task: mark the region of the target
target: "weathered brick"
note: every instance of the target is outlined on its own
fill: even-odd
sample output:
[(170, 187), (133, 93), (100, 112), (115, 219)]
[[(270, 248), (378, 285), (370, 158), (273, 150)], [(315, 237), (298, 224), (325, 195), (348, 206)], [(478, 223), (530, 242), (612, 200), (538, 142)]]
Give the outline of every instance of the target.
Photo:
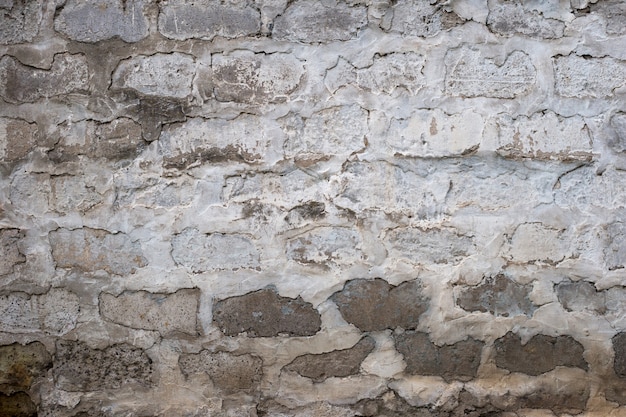
[(572, 55), (566, 56), (558, 56), (554, 59), (555, 83), (556, 93), (564, 97), (587, 98), (599, 98), (610, 97), (614, 95), (614, 90), (622, 86), (626, 83), (626, 63), (609, 57), (599, 58), (591, 58)]
[(231, 163), (240, 162), (251, 164), (277, 159), (271, 146), (276, 127), (257, 116), (249, 115), (242, 115), (232, 120), (194, 118), (180, 124), (173, 124), (166, 127), (162, 132), (159, 141), (159, 151), (163, 156), (163, 166), (166, 168), (185, 169), (205, 163), (211, 164), (227, 162)]
[(415, 329), (419, 322), (419, 318), (429, 307), (429, 300), (421, 293), (421, 282), (417, 280), (407, 282), (394, 286), (379, 278), (373, 280), (359, 279), (348, 281), (342, 290), (332, 295), (331, 299), (337, 306), (344, 319), (365, 332), (399, 328), (408, 329)]
[(78, 92), (85, 92), (88, 88), (89, 71), (85, 55), (64, 53), (56, 55), (49, 70), (37, 69), (23, 65), (10, 56), (4, 56), (0, 61), (0, 96), (11, 103), (22, 102), (34, 102), (41, 98), (48, 98)]
[(582, 345), (570, 336), (563, 336), (553, 337), (540, 334), (532, 337), (527, 343), (523, 345), (519, 336), (510, 332), (494, 342), (496, 366), (514, 372), (519, 372), (535, 376), (551, 371), (558, 366), (575, 367), (587, 370), (589, 366), (583, 357), (584, 349)]
[[(50, 355), (43, 344), (39, 342), (34, 342), (24, 345), (16, 343), (8, 345), (0, 346), (0, 392), (7, 394), (11, 394), (15, 392), (29, 390), (35, 381), (39, 378), (45, 376), (46, 370), (50, 368), (52, 364)], [(0, 412), (5, 411), (1, 406)]]
[(239, 355), (227, 352), (218, 352), (212, 353), (207, 350), (203, 350), (196, 354), (182, 354), (179, 358), (179, 366), (183, 374), (187, 377), (197, 374), (206, 373), (218, 389), (225, 391), (227, 393), (234, 393), (257, 388), (263, 376), (263, 372), (262, 367), (263, 363), (262, 359), (257, 356), (249, 354), (241, 354)]
[(333, 4), (309, 0), (299, 0), (290, 4), (282, 15), (275, 20), (272, 34), (272, 38), (309, 43), (322, 43), (336, 41), (344, 41), (356, 37), (358, 30), (367, 24), (367, 15), (366, 8), (362, 6), (351, 6), (342, 1)]
[(442, 31), (447, 30), (463, 23), (463, 20), (455, 13), (451, 11), (447, 11), (436, 3), (417, 0), (400, 0), (393, 3), (391, 10), (392, 14), (391, 18), (390, 31), (399, 32), (407, 36), (431, 37), (436, 35)]
[(489, 124), (495, 129), (496, 143), (495, 147), (498, 154), (511, 158), (529, 158), (547, 160), (563, 160), (567, 161), (576, 160), (587, 161), (593, 159), (593, 139), (587, 125), (582, 117), (576, 116), (565, 118), (559, 116), (553, 112), (548, 111), (541, 113), (536, 113), (529, 117), (525, 116), (520, 116), (515, 119), (509, 115), (501, 115), (491, 120)]
[(563, 36), (565, 25), (564, 23), (554, 19), (546, 18), (539, 12), (526, 7), (521, 2), (506, 2), (502, 0), (491, 0), (489, 7), (490, 11), (488, 16), (487, 23), (488, 27), (494, 32), (500, 35), (511, 36), (518, 34), (539, 38), (552, 39), (559, 38)]
[(217, 100), (254, 104), (282, 102), (286, 101), (291, 93), (298, 87), (304, 74), (304, 68), (302, 63), (292, 55), (280, 53), (264, 54), (255, 54), (249, 51), (237, 51), (229, 55), (215, 54), (212, 61), (214, 93)]
[(394, 336), (397, 351), (402, 354), (407, 365), (405, 371), (410, 374), (440, 376), (448, 382), (455, 380), (468, 381), (476, 377), (478, 368), (480, 364), (482, 349), (485, 343), (471, 338), (449, 345), (438, 346), (431, 341), (427, 333), (408, 331)]
[(360, 248), (361, 244), (361, 238), (358, 232), (350, 228), (338, 227), (318, 227), (309, 232), (289, 240), (287, 244), (287, 258), (303, 264), (324, 266), (353, 264), (362, 260), (363, 256)]
[(530, 301), (529, 297), (532, 290), (532, 285), (527, 285), (519, 284), (499, 273), (496, 277), (486, 278), (484, 282), (477, 286), (473, 287), (465, 287), (456, 298), (456, 304), (465, 310), (472, 311), (488, 312), (497, 316), (502, 316), (506, 317), (525, 314), (524, 315), (531, 316), (537, 307)]
[(196, 289), (182, 289), (172, 293), (153, 293), (145, 291), (126, 291), (117, 296), (107, 293), (102, 293), (99, 298), (99, 307), (101, 315), (112, 322), (136, 329), (155, 330), (165, 336), (179, 332), (194, 335), (198, 334), (197, 316), (200, 292)]
[(626, 34), (626, 4), (621, 0), (606, 0), (599, 2), (595, 2), (589, 5), (590, 12), (602, 16), (606, 24), (606, 32), (611, 35), (622, 35)]
[(527, 93), (534, 87), (536, 80), (536, 70), (527, 54), (520, 51), (514, 51), (509, 54), (504, 62), (500, 63), (493, 59), (487, 58), (479, 51), (463, 47), (459, 49), (449, 51), (445, 58), (446, 73), (445, 80), (445, 90), (448, 94), (465, 97), (475, 97), (514, 98)]
[(572, 249), (563, 231), (548, 227), (540, 223), (525, 223), (518, 226), (510, 238), (503, 251), (503, 256), (515, 263), (533, 263), (538, 262), (557, 263), (573, 255)]
[(161, 96), (182, 99), (189, 97), (192, 93), (192, 85), (196, 70), (195, 60), (193, 56), (177, 52), (171, 53), (159, 53), (149, 56), (141, 55), (130, 58), (121, 62), (115, 70), (112, 77), (112, 89), (131, 89), (148, 96)]
[(117, 37), (126, 42), (136, 42), (144, 38), (148, 35), (149, 24), (143, 12), (144, 4), (143, 0), (69, 0), (55, 19), (55, 29), (74, 40), (93, 43)]
[(3, 2), (0, 6), (0, 44), (16, 44), (33, 41), (39, 30), (39, 25), (42, 18), (42, 7), (45, 2), (38, 0), (11, 0), (13, 1)]
[(295, 160), (298, 164), (306, 166), (321, 161), (328, 160), (332, 154), (344, 160), (354, 153), (366, 147), (365, 138), (368, 131), (367, 125), (368, 113), (356, 104), (347, 106), (333, 107), (317, 112), (307, 119), (293, 113), (282, 120), (283, 127), (287, 136), (284, 146), (285, 157)]
[(320, 330), (321, 320), (319, 313), (310, 303), (304, 301), (299, 297), (295, 299), (280, 296), (272, 290), (265, 289), (243, 295), (224, 299), (216, 302), (213, 309), (213, 318), (217, 326), (228, 336), (234, 336), (245, 332), (248, 337), (273, 337), (285, 334), (292, 336), (312, 336)]
[(344, 377), (357, 374), (359, 373), (361, 362), (371, 353), (375, 346), (375, 340), (368, 336), (366, 336), (350, 348), (319, 354), (308, 354), (299, 356), (282, 369), (295, 372), (302, 376), (309, 378), (316, 382), (320, 382), (332, 377)]
[(406, 258), (412, 262), (420, 264), (449, 264), (454, 265), (459, 263), (464, 259), (472, 255), (476, 252), (476, 246), (471, 236), (465, 235), (458, 232), (453, 229), (446, 228), (432, 229), (410, 228), (399, 228), (393, 230), (386, 236), (385, 240), (390, 247), (392, 256), (398, 256)]
[(223, 4), (207, 1), (197, 1), (179, 0), (171, 1), (172, 0), (160, 4), (160, 11), (158, 23), (160, 33), (168, 38), (180, 40), (195, 38), (210, 40), (217, 36), (228, 38), (236, 38), (245, 36), (256, 35), (260, 32), (261, 22), (261, 16), (259, 11), (244, 2), (238, 2)]
[(5, 162), (15, 162), (27, 156), (32, 149), (36, 146), (38, 129), (36, 123), (29, 123), (23, 120), (15, 119), (0, 118), (0, 161)]
[(109, 389), (118, 389), (131, 384), (139, 384), (146, 387), (153, 384), (153, 368), (152, 361), (143, 350), (127, 344), (119, 344), (110, 346), (103, 349), (92, 349), (85, 343), (61, 340), (57, 342), (54, 362), (53, 373), (59, 387), (67, 391), (99, 391)]
[(24, 233), (17, 229), (0, 229), (0, 276), (11, 273), (15, 264), (23, 263), (27, 260), (24, 255), (20, 250), (18, 244), (24, 237)]
[(54, 288), (41, 295), (31, 295), (20, 292), (16, 292), (0, 296), (0, 314), (4, 318), (0, 326), (0, 331), (16, 333), (22, 333), (43, 332), (55, 334), (63, 334), (67, 333), (76, 327), (80, 308), (78, 296), (71, 292), (61, 288)]
[(18, 392), (11, 395), (7, 395), (0, 393), (0, 410), (2, 410), (2, 415), (9, 417), (38, 417), (37, 406), (32, 401), (29, 395), (24, 392)]
[(188, 268), (194, 273), (223, 269), (256, 268), (260, 266), (258, 249), (248, 237), (238, 234), (232, 234), (212, 233), (208, 234), (202, 233), (195, 229), (187, 228), (172, 238), (172, 257), (177, 264)]
[(136, 269), (148, 265), (144, 257), (139, 243), (131, 240), (125, 233), (111, 233), (98, 229), (83, 228), (74, 230), (60, 229), (50, 232), (49, 237), (52, 248), (52, 254), (58, 268), (74, 268), (88, 272), (104, 270), (112, 274), (123, 275), (134, 273)]
[(560, 207), (575, 207), (583, 211), (597, 208), (614, 209), (626, 207), (626, 172), (609, 167), (602, 172), (598, 172), (594, 166), (583, 166), (560, 177), (555, 189), (554, 201)]

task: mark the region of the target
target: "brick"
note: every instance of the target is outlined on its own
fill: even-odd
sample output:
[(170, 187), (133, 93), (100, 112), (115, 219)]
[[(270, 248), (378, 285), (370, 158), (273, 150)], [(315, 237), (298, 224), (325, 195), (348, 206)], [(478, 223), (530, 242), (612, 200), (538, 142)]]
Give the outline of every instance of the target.
[(202, 233), (195, 229), (187, 228), (172, 238), (172, 257), (177, 264), (185, 267), (196, 273), (220, 269), (233, 270), (244, 268), (256, 268), (260, 266), (258, 249), (248, 237), (238, 234), (232, 234), (212, 233), (208, 234)]
[(599, 98), (612, 97), (614, 94), (614, 90), (622, 86), (626, 83), (626, 63), (609, 57), (599, 58), (590, 58), (573, 55), (566, 56), (558, 56), (553, 59), (556, 85), (555, 83), (556, 93), (564, 97), (583, 98)]
[(143, 12), (144, 4), (142, 0), (69, 0), (55, 19), (55, 30), (66, 35), (71, 39), (76, 41), (93, 43), (114, 38), (119, 38), (125, 42), (136, 42), (148, 36), (149, 23)]
[(147, 262), (142, 252), (140, 243), (131, 240), (125, 233), (111, 233), (98, 229), (83, 228), (74, 230), (60, 229), (50, 232), (49, 238), (52, 249), (52, 255), (58, 268), (73, 268), (87, 272), (92, 272), (103, 270), (109, 273), (119, 275), (127, 275), (133, 273), (139, 268), (146, 266)]
[(183, 0), (165, 2), (161, 4), (158, 22), (159, 31), (164, 36), (171, 39), (184, 40), (195, 38), (200, 39), (210, 40), (217, 36), (228, 38), (235, 38), (260, 34), (261, 16), (258, 10), (242, 2), (235, 2), (231, 4), (221, 4), (213, 2), (192, 2)]
[(422, 293), (421, 282), (416, 280), (407, 282), (394, 286), (379, 278), (371, 280), (359, 279), (348, 281), (342, 290), (333, 294), (330, 299), (334, 302), (345, 320), (365, 332), (400, 328), (407, 329), (415, 329), (418, 325), (420, 316), (429, 308), (429, 301)]
[(263, 54), (257, 54), (247, 51), (238, 51), (228, 55), (217, 54), (212, 56), (212, 74), (215, 96), (217, 100), (226, 102), (231, 101), (239, 103), (258, 104), (282, 102), (286, 101), (291, 93), (299, 86), (304, 74), (304, 68), (302, 63), (291, 55), (281, 53)]
[(362, 260), (363, 256), (360, 248), (361, 244), (361, 238), (358, 232), (349, 228), (337, 227), (319, 227), (292, 239), (287, 242), (287, 258), (306, 265), (318, 265), (326, 267), (333, 265), (340, 265), (353, 264)]
[(40, 0), (13, 0), (8, 2), (4, 2), (0, 7), (0, 44), (4, 45), (24, 43), (33, 41), (37, 35), (42, 17), (42, 7), (44, 2)]
[(244, 333), (249, 337), (273, 337), (281, 335), (296, 336), (311, 336), (317, 333), (321, 327), (321, 319), (317, 310), (309, 303), (304, 301), (299, 297), (295, 299), (280, 296), (272, 290), (266, 289), (217, 301), (214, 305), (213, 312), (213, 320), (226, 336), (234, 336)]
[(283, 368), (283, 369), (297, 373), (302, 376), (312, 379), (315, 382), (322, 382), (328, 378), (335, 377), (343, 377), (358, 374), (360, 370), (360, 366), (362, 362), (373, 350), (375, 346), (375, 342), (373, 338), (366, 336), (350, 348), (319, 354), (308, 354), (299, 356)]
[(451, 11), (447, 11), (439, 5), (430, 2), (426, 2), (418, 0), (400, 0), (393, 3), (391, 10), (392, 14), (390, 27), (390, 31), (399, 32), (406, 36), (431, 37), (436, 35), (441, 32), (462, 24), (463, 20), (455, 13)]
[(505, 246), (503, 253), (504, 257), (515, 263), (533, 263), (537, 262), (556, 263), (573, 256), (573, 253), (563, 231), (547, 227), (540, 223), (525, 223), (518, 226)]
[(482, 349), (485, 343), (471, 338), (449, 345), (438, 346), (430, 341), (428, 333), (409, 331), (394, 336), (397, 351), (402, 354), (407, 365), (404, 372), (415, 375), (427, 375), (440, 376), (447, 382), (455, 380), (468, 381), (476, 377), (478, 368), (480, 364)]
[(153, 368), (152, 361), (143, 350), (127, 344), (119, 344), (110, 346), (103, 349), (93, 349), (83, 342), (66, 341), (62, 340), (57, 342), (53, 371), (54, 376), (59, 388), (68, 391), (100, 391), (110, 389), (119, 389), (123, 387), (127, 389), (129, 384), (137, 384), (144, 387), (150, 387), (153, 382)]
[(26, 261), (26, 258), (20, 249), (18, 245), (25, 235), (18, 229), (0, 229), (0, 276), (8, 274), (12, 272), (15, 265)]
[(170, 97), (176, 99), (184, 99), (192, 95), (192, 85), (196, 70), (195, 60), (193, 56), (177, 52), (171, 53), (158, 53), (148, 56), (142, 55), (133, 57), (120, 62), (112, 76), (112, 89), (130, 89), (144, 95)]
[(504, 62), (500, 63), (493, 59), (485, 57), (480, 51), (466, 48), (448, 51), (445, 58), (446, 73), (445, 80), (445, 92), (453, 96), (472, 97), (514, 98), (526, 94), (535, 86), (536, 78), (536, 70), (527, 54), (520, 51), (514, 51), (509, 54)]
[(275, 39), (295, 41), (310, 43), (323, 43), (335, 41), (345, 41), (356, 37), (358, 30), (367, 24), (366, 8), (361, 6), (351, 6), (342, 1), (335, 4), (308, 0), (299, 0), (290, 4), (282, 15), (275, 19), (272, 35)]
[(460, 233), (452, 229), (447, 228), (435, 229), (409, 228), (394, 229), (386, 236), (385, 241), (391, 250), (389, 255), (402, 257), (407, 259), (412, 262), (425, 265), (432, 264), (444, 264), (455, 265), (459, 263), (464, 259), (474, 254), (477, 249), (472, 237)]
[(172, 293), (153, 293), (145, 291), (126, 291), (117, 296), (107, 293), (102, 293), (99, 298), (99, 307), (102, 317), (115, 323), (136, 329), (152, 330), (157, 331), (163, 336), (174, 335), (178, 332), (197, 336), (198, 330), (197, 316), (200, 292), (196, 289), (182, 289)]
[(16, 162), (26, 157), (37, 144), (37, 139), (38, 129), (36, 123), (29, 123), (23, 120), (16, 119), (0, 118), (0, 161), (5, 162)]
[(207, 350), (203, 350), (197, 354), (182, 354), (179, 359), (179, 366), (183, 374), (188, 378), (195, 374), (207, 374), (217, 388), (228, 393), (233, 393), (251, 390), (257, 388), (263, 376), (263, 372), (262, 367), (263, 363), (262, 359), (257, 356), (249, 354), (241, 354), (239, 355), (227, 352), (217, 352), (213, 353)]
[(470, 311), (488, 312), (497, 316), (501, 316), (506, 317), (520, 315), (532, 316), (537, 307), (529, 299), (532, 289), (532, 285), (528, 285), (519, 284), (501, 274), (494, 277), (487, 278), (479, 285), (472, 287), (464, 287), (456, 298), (456, 304), (465, 310)]
[(557, 20), (543, 17), (538, 11), (525, 8), (522, 3), (514, 2), (505, 2), (502, 0), (491, 0), (490, 9), (487, 20), (487, 24), (491, 31), (504, 36), (522, 35), (539, 38), (550, 39), (554, 39), (562, 37), (564, 32), (565, 24)]
[(89, 71), (85, 55), (64, 53), (55, 55), (54, 60), (49, 70), (37, 69), (23, 65), (13, 58), (6, 56), (0, 59), (0, 96), (11, 103), (28, 102), (34, 102), (42, 98), (49, 98), (74, 93), (84, 93), (88, 88)]
[(534, 336), (526, 343), (522, 345), (520, 337), (510, 332), (496, 340), (494, 344), (496, 366), (514, 372), (518, 372), (536, 376), (551, 371), (558, 366), (575, 367), (587, 370), (589, 366), (583, 357), (584, 349), (582, 345), (570, 336), (563, 336), (553, 337), (540, 334)]
[[(38, 342), (33, 342), (25, 345), (16, 343), (0, 346), (0, 392), (7, 394), (12, 394), (16, 392), (29, 390), (38, 379), (46, 376), (46, 371), (52, 366), (51, 357), (42, 343)], [(4, 409), (0, 407), (0, 410), (4, 411)]]

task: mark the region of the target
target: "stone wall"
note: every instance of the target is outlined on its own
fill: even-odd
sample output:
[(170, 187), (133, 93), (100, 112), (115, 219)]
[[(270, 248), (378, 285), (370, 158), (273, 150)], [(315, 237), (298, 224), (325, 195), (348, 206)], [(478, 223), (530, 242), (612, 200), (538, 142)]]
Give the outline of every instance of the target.
[(504, 416), (626, 416), (626, 3), (618, 0), (448, 0), (196, 0), (0, 0), (0, 416)]

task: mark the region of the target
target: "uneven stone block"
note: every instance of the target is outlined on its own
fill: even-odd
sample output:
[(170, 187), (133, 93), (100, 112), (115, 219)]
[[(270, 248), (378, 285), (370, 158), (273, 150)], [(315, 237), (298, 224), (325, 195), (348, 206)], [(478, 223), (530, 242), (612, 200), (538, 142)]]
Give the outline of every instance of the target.
[(582, 345), (570, 336), (563, 336), (553, 337), (540, 334), (532, 337), (527, 343), (523, 345), (519, 336), (510, 332), (494, 342), (495, 351), (495, 362), (498, 367), (514, 372), (519, 372), (535, 376), (551, 371), (558, 366), (575, 367), (587, 370), (589, 366), (583, 357), (584, 349)]
[(74, 230), (60, 229), (50, 232), (49, 237), (52, 248), (52, 255), (58, 267), (63, 268), (76, 268), (83, 271), (92, 272), (99, 270), (104, 270), (112, 274), (127, 275), (135, 272), (137, 268), (146, 266), (147, 262), (143, 255), (139, 242), (133, 241), (124, 233), (111, 233), (98, 229), (83, 228)]
[(481, 354), (484, 343), (470, 338), (450, 345), (438, 346), (431, 342), (428, 333), (409, 331), (394, 336), (397, 351), (402, 354), (407, 365), (405, 372), (414, 375), (427, 375), (440, 376), (447, 382), (455, 380), (468, 381), (476, 377), (481, 358)]
[(241, 103), (257, 104), (281, 102), (286, 101), (291, 93), (299, 86), (304, 73), (304, 68), (302, 63), (292, 55), (280, 53), (264, 54), (257, 54), (247, 51), (237, 51), (229, 55), (215, 54), (212, 60), (214, 93), (217, 100), (222, 101), (231, 101)]
[(313, 43), (323, 43), (335, 41), (345, 41), (356, 37), (358, 30), (367, 24), (367, 12), (365, 6), (351, 6), (342, 1), (325, 3), (311, 0), (297, 0), (289, 5), (283, 14), (276, 18), (271, 36), (276, 39)]
[(577, 311), (590, 310), (601, 314), (606, 312), (606, 293), (598, 291), (592, 283), (585, 281), (572, 281), (566, 280), (555, 285), (555, 290), (558, 299), (565, 309), (569, 311)]
[(329, 404), (328, 402), (316, 402), (302, 406), (293, 408), (286, 407), (274, 399), (266, 399), (257, 405), (258, 416), (261, 417), (354, 417), (355, 415), (353, 410), (347, 407)]
[(360, 248), (361, 244), (361, 238), (358, 232), (349, 228), (339, 227), (318, 227), (309, 232), (292, 239), (287, 242), (287, 258), (302, 264), (324, 266), (353, 264), (362, 260), (363, 255)]
[(614, 59), (609, 57), (599, 58), (591, 58), (572, 55), (566, 56), (558, 56), (554, 59), (555, 83), (556, 93), (564, 97), (585, 98), (597, 98), (612, 97), (614, 94), (614, 90), (622, 86), (626, 83), (626, 63)]
[(36, 146), (38, 129), (36, 123), (29, 123), (23, 120), (16, 119), (0, 118), (0, 161), (5, 162), (15, 162), (27, 156), (32, 149)]
[(473, 287), (465, 287), (456, 298), (456, 304), (465, 310), (472, 311), (488, 312), (497, 316), (502, 316), (506, 317), (520, 315), (532, 316), (533, 312), (537, 307), (530, 301), (529, 296), (532, 289), (532, 285), (525, 285), (519, 284), (501, 274), (496, 275), (498, 276), (486, 278), (484, 282), (477, 286)]
[(29, 395), (24, 392), (18, 392), (11, 395), (7, 395), (0, 393), (0, 410), (2, 410), (2, 415), (9, 417), (38, 417), (37, 406), (32, 401)]
[(330, 299), (336, 304), (344, 319), (357, 327), (362, 331), (366, 332), (400, 328), (407, 330), (416, 328), (420, 317), (429, 307), (429, 300), (422, 295), (421, 288), (421, 282), (417, 280), (405, 282), (397, 286), (390, 285), (382, 279), (378, 278), (372, 280), (360, 279), (355, 279), (347, 282), (342, 290), (333, 294)]
[(626, 113), (622, 112), (619, 112), (610, 117), (610, 126), (614, 131), (615, 137), (610, 140), (608, 144), (614, 151), (619, 152), (626, 152)]
[(196, 70), (196, 64), (193, 56), (177, 52), (170, 53), (159, 53), (149, 56), (139, 55), (120, 62), (112, 76), (112, 89), (131, 89), (148, 96), (161, 96), (182, 99), (189, 97), (192, 93), (192, 85)]
[(232, 120), (194, 118), (180, 124), (173, 124), (166, 127), (162, 132), (159, 141), (159, 152), (163, 154), (163, 166), (166, 168), (185, 169), (205, 163), (211, 164), (229, 162), (229, 163), (242, 162), (252, 164), (262, 162), (271, 157), (272, 153), (271, 147), (273, 136), (275, 136), (274, 127), (257, 116), (249, 115), (242, 115)]
[(605, 263), (608, 270), (624, 269), (626, 265), (626, 225), (621, 222), (615, 222), (606, 226), (606, 233), (607, 237), (604, 248)]
[(172, 238), (172, 257), (177, 264), (188, 268), (195, 273), (223, 269), (256, 268), (260, 266), (258, 250), (252, 241), (244, 235), (215, 233), (208, 234), (202, 233), (195, 229), (187, 228)]
[(603, 0), (589, 5), (590, 12), (602, 16), (606, 23), (606, 32), (611, 35), (622, 35), (626, 34), (626, 4), (621, 0)]
[(42, 6), (45, 2), (38, 0), (11, 0), (0, 3), (0, 44), (6, 45), (23, 43), (32, 41), (38, 33), (40, 24), (42, 17)]
[(88, 88), (89, 71), (85, 55), (64, 53), (56, 55), (50, 69), (44, 70), (26, 66), (9, 56), (4, 56), (0, 61), (0, 96), (11, 103), (23, 102), (34, 102), (41, 98), (49, 98), (76, 92), (85, 92)]
[(283, 128), (287, 136), (284, 146), (285, 157), (294, 160), (301, 165), (307, 165), (326, 160), (335, 155), (342, 159), (346, 159), (352, 154), (366, 147), (365, 137), (368, 132), (368, 113), (356, 104), (347, 106), (333, 107), (314, 113), (310, 118), (303, 118), (296, 114), (292, 114), (282, 120)]
[(564, 32), (565, 24), (557, 20), (543, 17), (540, 13), (529, 8), (525, 8), (523, 4), (518, 2), (506, 2), (502, 0), (492, 0), (489, 6), (490, 10), (487, 21), (488, 27), (494, 32), (501, 35), (512, 36), (517, 34), (546, 39), (553, 39), (562, 37)]
[(227, 352), (220, 352), (212, 353), (207, 350), (203, 350), (197, 354), (182, 354), (179, 359), (179, 365), (183, 374), (188, 377), (194, 374), (205, 373), (209, 376), (217, 388), (228, 393), (233, 393), (256, 388), (263, 377), (263, 372), (262, 367), (263, 363), (262, 359), (257, 356), (249, 354), (244, 354), (238, 355)]
[(409, 118), (403, 119), (390, 118), (388, 129), (382, 134), (384, 142), (395, 154), (412, 157), (442, 157), (457, 156), (471, 153), (478, 149), (482, 139), (484, 124), (482, 116), (470, 110), (466, 110), (462, 113), (449, 115), (438, 109), (433, 110), (415, 110)]
[(179, 177), (169, 180), (163, 180), (153, 177), (147, 177), (140, 174), (133, 177), (126, 177), (120, 180), (116, 185), (116, 199), (115, 203), (116, 207), (131, 208), (141, 207), (158, 208), (179, 208), (190, 205), (196, 192), (197, 182), (188, 178), (183, 177)]
[(76, 41), (93, 43), (117, 37), (126, 42), (136, 42), (144, 38), (148, 35), (149, 24), (143, 12), (143, 0), (69, 0), (55, 19), (55, 29)]
[(536, 80), (536, 70), (527, 54), (520, 51), (514, 51), (508, 55), (505, 61), (500, 63), (493, 59), (484, 57), (481, 52), (464, 47), (459, 49), (449, 51), (445, 58), (446, 73), (445, 80), (445, 90), (448, 94), (465, 97), (475, 97), (514, 98), (527, 93), (534, 87)]
[(41, 215), (49, 211), (49, 199), (51, 191), (50, 175), (44, 173), (40, 174), (26, 171), (27, 170), (18, 170), (12, 178), (9, 193), (9, 198), (14, 207), (23, 213), (36, 214)]
[(363, 360), (372, 352), (375, 347), (375, 342), (373, 338), (365, 336), (351, 348), (319, 354), (308, 354), (297, 357), (289, 364), (282, 369), (295, 372), (304, 377), (310, 378), (315, 382), (320, 382), (332, 377), (343, 377), (358, 374), (360, 370), (360, 366)]
[(143, 350), (134, 347), (128, 344), (118, 344), (102, 349), (92, 349), (84, 343), (61, 340), (57, 342), (53, 373), (59, 387), (67, 391), (99, 391), (107, 389), (118, 389), (130, 384), (139, 384), (147, 387), (153, 383), (153, 368), (152, 361)]
[(390, 30), (401, 33), (407, 36), (429, 37), (434, 36), (443, 31), (462, 24), (463, 20), (454, 12), (444, 10), (440, 5), (433, 2), (427, 2), (419, 0), (400, 0), (392, 3), (393, 5), (391, 9), (393, 14), (391, 19)]
[[(51, 357), (42, 343), (38, 342), (34, 342), (24, 345), (16, 343), (8, 345), (0, 346), (0, 392), (7, 394), (11, 394), (15, 392), (29, 390), (35, 380), (45, 375), (46, 370), (52, 366)], [(0, 407), (0, 413), (6, 409)]]
[(222, 4), (218, 2), (177, 0), (165, 2), (160, 5), (160, 9), (158, 25), (161, 34), (171, 39), (183, 40), (195, 38), (210, 40), (217, 36), (228, 38), (235, 38), (259, 34), (261, 25), (261, 16), (259, 11), (244, 2), (238, 2)]
[(198, 334), (197, 316), (200, 292), (198, 289), (181, 289), (173, 293), (152, 293), (145, 291), (126, 291), (117, 296), (107, 293), (102, 293), (99, 298), (99, 307), (102, 317), (118, 324), (137, 329), (154, 330), (165, 336), (179, 332), (194, 335)]
[(128, 116), (136, 118), (141, 126), (143, 139), (149, 142), (158, 140), (163, 126), (172, 123), (185, 121), (187, 113), (189, 112), (190, 106), (184, 101), (176, 98), (155, 96), (143, 96), (128, 108)]
[(592, 166), (582, 166), (579, 168), (571, 171), (560, 177), (555, 189), (554, 200), (559, 207), (576, 207), (583, 211), (598, 208), (613, 209), (626, 207), (626, 172), (614, 169), (610, 167), (603, 171), (596, 171), (596, 167)]
[(17, 229), (0, 229), (0, 276), (7, 274), (12, 272), (15, 265), (19, 263), (24, 263), (26, 259), (23, 253), (21, 253), (17, 243), (24, 238), (24, 233)]
[(614, 357), (614, 369), (617, 376), (622, 378), (626, 378), (626, 332), (622, 332), (615, 335), (612, 339), (612, 343), (615, 356)]
[(593, 159), (593, 138), (583, 118), (579, 116), (564, 118), (557, 115), (553, 112), (548, 111), (541, 113), (535, 113), (531, 117), (520, 116), (515, 119), (508, 115), (501, 115), (491, 121), (497, 131), (497, 153), (503, 156), (511, 158), (529, 158), (551, 160), (576, 160), (587, 161)]
[(213, 318), (217, 326), (228, 336), (234, 336), (245, 332), (248, 337), (273, 337), (285, 334), (292, 336), (312, 336), (320, 330), (321, 320), (319, 313), (312, 304), (304, 301), (299, 297), (295, 299), (280, 296), (272, 290), (265, 289), (243, 295), (224, 299), (216, 302), (213, 309)]
[(450, 228), (432, 229), (410, 228), (400, 228), (392, 230), (386, 237), (385, 240), (392, 250), (393, 255), (404, 257), (413, 262), (421, 264), (458, 264), (464, 259), (472, 255), (476, 252), (476, 247), (471, 236), (463, 235)]
[(375, 55), (372, 66), (356, 69), (356, 84), (361, 88), (370, 91), (375, 94), (392, 94), (397, 88), (402, 88), (412, 94), (416, 94), (421, 88), (425, 86), (425, 77), (423, 73), (423, 69), (425, 62), (425, 56), (412, 52), (405, 53), (391, 53), (383, 56)]
[(77, 323), (80, 307), (78, 296), (71, 292), (61, 288), (54, 288), (41, 295), (31, 295), (20, 292), (16, 292), (0, 296), (0, 315), (4, 318), (0, 325), (0, 331), (19, 333), (45, 332), (55, 334), (64, 334), (75, 328)]
[(514, 398), (509, 392), (500, 398), (493, 396), (492, 401), (502, 407), (504, 410), (513, 411), (521, 409), (541, 409), (548, 410), (557, 415), (577, 415), (584, 411), (587, 407), (587, 402), (590, 396), (590, 388), (586, 379), (577, 379), (549, 381), (544, 381), (523, 394), (518, 394), (518, 398)]
[(59, 213), (86, 212), (103, 202), (103, 196), (95, 190), (94, 184), (90, 184), (90, 182), (83, 177), (71, 176), (56, 176), (51, 178), (51, 193), (50, 201), (54, 209)]
[(572, 251), (569, 243), (563, 235), (563, 231), (547, 227), (540, 223), (525, 223), (518, 226), (510, 238), (503, 251), (503, 255), (511, 261), (518, 263), (527, 263), (542, 262), (554, 264), (572, 256)]

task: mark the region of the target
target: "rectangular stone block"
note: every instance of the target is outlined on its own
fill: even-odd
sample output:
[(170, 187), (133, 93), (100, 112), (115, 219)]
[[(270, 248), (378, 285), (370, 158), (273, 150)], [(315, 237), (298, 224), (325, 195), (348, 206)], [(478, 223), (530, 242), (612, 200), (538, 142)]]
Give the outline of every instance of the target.
[(558, 94), (564, 97), (583, 98), (602, 98), (614, 96), (614, 90), (623, 86), (626, 82), (626, 63), (609, 57), (599, 58), (591, 58), (573, 55), (559, 56), (553, 59), (556, 83), (555, 87)]

